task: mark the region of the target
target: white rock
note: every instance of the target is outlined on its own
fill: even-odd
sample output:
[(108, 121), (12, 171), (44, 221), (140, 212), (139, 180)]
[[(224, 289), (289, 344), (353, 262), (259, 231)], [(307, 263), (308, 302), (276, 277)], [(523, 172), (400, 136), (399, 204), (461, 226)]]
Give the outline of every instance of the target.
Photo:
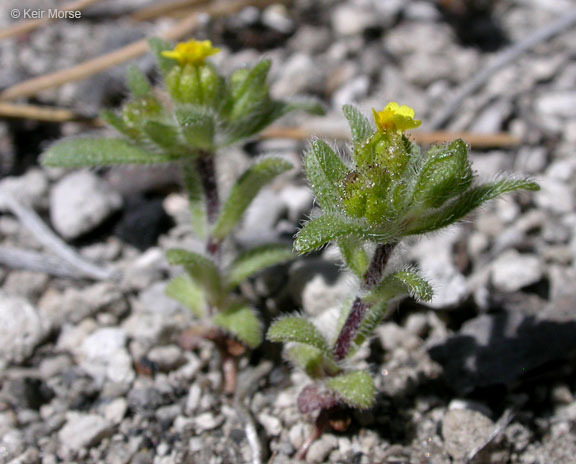
[(216, 416), (211, 413), (207, 412), (199, 415), (194, 418), (194, 422), (196, 430), (200, 432), (211, 430), (215, 429), (222, 423), (224, 418), (220, 415)]
[(104, 182), (94, 174), (88, 171), (80, 171), (69, 174), (59, 181), (52, 189), (50, 196), (50, 218), (55, 229), (66, 239), (72, 239), (92, 230), (99, 225), (115, 211), (121, 207), (122, 201), (121, 196), (115, 192)]
[(280, 198), (286, 206), (288, 210), (288, 216), (291, 221), (297, 221), (301, 218), (303, 214), (307, 214), (311, 209), (313, 202), (313, 195), (310, 188), (303, 186), (290, 185), (282, 189), (280, 193)]
[(103, 408), (103, 414), (104, 418), (113, 424), (119, 424), (124, 417), (127, 410), (128, 406), (127, 402), (125, 398), (117, 398), (106, 404)]
[(35, 348), (42, 340), (46, 334), (46, 327), (35, 308), (26, 300), (20, 297), (10, 295), (0, 291), (0, 360), (8, 362), (20, 363), (32, 354)]
[(273, 436), (277, 436), (282, 432), (283, 428), (281, 421), (277, 418), (271, 415), (264, 413), (258, 415), (258, 420), (262, 425), (266, 431), (268, 435)]
[(336, 437), (329, 434), (325, 434), (312, 444), (309, 449), (306, 458), (306, 462), (311, 463), (320, 463), (325, 462), (329, 455), (331, 451), (335, 449), (338, 445), (338, 441)]
[(67, 421), (63, 428), (59, 431), (58, 436), (62, 446), (66, 449), (74, 451), (80, 451), (84, 448), (93, 446), (100, 442), (105, 437), (111, 434), (113, 430), (112, 424), (104, 418), (95, 414), (85, 414), (70, 412), (67, 417)]
[(576, 92), (569, 90), (563, 91), (553, 91), (542, 94), (535, 101), (536, 112), (537, 112), (544, 116), (576, 117)]
[(178, 365), (183, 359), (182, 352), (180, 348), (175, 345), (167, 345), (165, 346), (161, 346), (155, 347), (148, 353), (148, 357), (152, 362), (156, 363), (161, 370), (168, 370), (172, 369)]
[(202, 390), (198, 383), (193, 383), (190, 388), (186, 401), (185, 409), (185, 413), (190, 416), (194, 414), (199, 406), (202, 393)]
[(371, 9), (344, 3), (334, 9), (332, 16), (332, 26), (336, 34), (342, 36), (347, 36), (356, 35), (361, 33), (368, 28), (373, 26), (377, 23), (378, 18)]
[(540, 208), (547, 209), (557, 213), (568, 213), (574, 210), (575, 206), (573, 189), (567, 184), (561, 181), (545, 177), (538, 180), (541, 189), (534, 194), (535, 202)]
[(132, 361), (130, 356), (125, 348), (127, 337), (126, 332), (120, 328), (102, 328), (89, 335), (84, 341), (81, 347), (79, 355), (80, 361), (80, 366), (95, 378), (97, 382), (102, 383), (107, 380), (119, 383), (129, 383), (134, 379), (135, 375), (132, 366)]
[(314, 62), (311, 56), (302, 53), (298, 53), (291, 56), (284, 64), (282, 68), (282, 72), (278, 75), (278, 79), (274, 84), (272, 88), (273, 94), (282, 97), (292, 97), (310, 90), (319, 79), (320, 74), (317, 66)]
[[(0, 181), (0, 192), (4, 192), (11, 195), (21, 203), (35, 207), (41, 207), (45, 206), (48, 189), (48, 181), (44, 172), (39, 169), (31, 169), (23, 175), (18, 177), (8, 177)], [(5, 211), (6, 207), (0, 199), (0, 211)]]
[(539, 281), (543, 276), (542, 264), (536, 256), (530, 255), (522, 255), (515, 250), (508, 250), (498, 257), (491, 265), (491, 279), (494, 286), (499, 290), (505, 292), (513, 292)]
[(494, 424), (489, 418), (478, 412), (470, 410), (454, 409), (447, 412), (442, 423), (442, 433), (447, 451), (455, 460), (459, 460), (465, 457), (471, 451), (483, 443), (487, 439), (494, 429)]

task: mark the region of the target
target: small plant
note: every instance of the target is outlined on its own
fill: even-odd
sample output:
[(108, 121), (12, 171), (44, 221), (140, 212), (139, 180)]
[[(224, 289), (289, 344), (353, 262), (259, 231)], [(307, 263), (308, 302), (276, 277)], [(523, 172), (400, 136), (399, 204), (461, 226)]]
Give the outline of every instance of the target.
[(222, 354), (225, 392), (234, 392), (238, 357), (248, 349), (257, 347), (262, 341), (262, 329), (257, 312), (234, 290), (241, 282), (264, 268), (290, 259), (292, 255), (289, 247), (277, 244), (267, 244), (242, 252), (227, 265), (223, 261), (221, 245), (232, 233), (248, 206), (263, 186), (293, 166), (279, 157), (267, 157), (256, 160), (236, 181), (225, 200), (221, 203), (214, 159), (222, 148), (250, 138), (281, 116), (298, 109), (319, 113), (323, 110), (315, 103), (278, 101), (271, 98), (267, 81), (270, 61), (261, 61), (252, 68), (239, 69), (226, 79), (206, 59), (219, 51), (208, 41), (190, 41), (173, 46), (161, 40), (153, 39), (150, 43), (165, 85), (165, 90), (154, 88), (138, 68), (130, 67), (128, 74), (128, 85), (131, 95), (119, 113), (106, 110), (101, 117), (122, 135), (116, 138), (73, 138), (54, 143), (43, 156), (43, 163), (49, 166), (72, 167), (129, 164), (179, 163), (188, 197), (192, 224), (195, 234), (205, 242), (204, 253), (180, 249), (168, 250), (167, 257), (170, 263), (183, 266), (186, 273), (175, 278), (167, 285), (167, 294), (188, 307), (200, 320), (199, 324), (188, 332), (185, 340), (203, 337), (214, 341)]
[(413, 269), (408, 268), (395, 272), (386, 272), (386, 267), (392, 252), (402, 238), (432, 232), (453, 224), (484, 203), (505, 193), (520, 189), (538, 190), (537, 184), (528, 180), (512, 178), (501, 178), (487, 183), (477, 184), (469, 161), (466, 144), (460, 139), (446, 145), (433, 146), (425, 155), (403, 133), (420, 125), (411, 108), (390, 102), (383, 111), (373, 112), (376, 127), (354, 107), (345, 106), (344, 111), (352, 133), (353, 150), (350, 159), (341, 158), (322, 140), (313, 141), (304, 159), (306, 175), (323, 213), (306, 222), (296, 237), (294, 248), (299, 253), (311, 252), (332, 241), (338, 245), (345, 264), (359, 281), (359, 291), (342, 309), (333, 334), (302, 316), (289, 316), (279, 319), (268, 330), (267, 337), (270, 341), (287, 343), (286, 354), (289, 361), (306, 373), (312, 382), (301, 390), (297, 403), (301, 414), (317, 413), (314, 431), (299, 453), (303, 458), (309, 445), (328, 427), (342, 431), (350, 424), (350, 408), (369, 409), (375, 401), (376, 391), (372, 376), (365, 370), (355, 369), (352, 357), (390, 311), (392, 299), (406, 294), (425, 302), (432, 298), (432, 286)]

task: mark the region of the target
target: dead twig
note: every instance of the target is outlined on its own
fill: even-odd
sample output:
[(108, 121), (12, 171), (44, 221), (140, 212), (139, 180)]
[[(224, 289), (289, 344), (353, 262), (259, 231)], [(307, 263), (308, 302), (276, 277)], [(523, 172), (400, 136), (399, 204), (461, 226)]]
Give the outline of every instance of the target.
[(427, 127), (427, 129), (434, 130), (443, 127), (466, 99), (480, 88), (501, 69), (510, 64), (520, 57), (523, 53), (533, 48), (544, 41), (548, 40), (576, 24), (576, 9), (567, 12), (559, 19), (551, 24), (542, 28), (518, 43), (514, 44), (506, 49), (498, 55), (484, 68), (475, 74), (473, 78), (469, 80), (459, 87), (454, 93), (453, 97), (440, 109)]
[[(27, 20), (6, 28), (0, 31), (0, 40), (12, 37), (32, 31), (43, 25), (56, 19), (46, 16), (42, 18)], [(61, 8), (58, 8), (59, 11), (80, 11), (91, 5), (102, 0), (77, 0), (66, 5)]]
[[(34, 95), (43, 90), (60, 86), (66, 83), (80, 80), (103, 71), (111, 67), (137, 57), (147, 52), (148, 48), (147, 39), (142, 39), (109, 53), (82, 63), (73, 67), (34, 78), (15, 85), (0, 93), (0, 100), (10, 100)], [(198, 23), (200, 13), (216, 16), (231, 14), (246, 6), (261, 6), (269, 3), (273, 0), (237, 0), (221, 4), (213, 2), (183, 19), (159, 37), (168, 40), (175, 40), (189, 33)]]
[[(433, 131), (426, 132), (423, 131), (410, 133), (410, 137), (416, 142), (426, 145), (451, 141), (457, 138), (461, 138), (466, 142), (476, 148), (503, 147), (516, 146), (520, 144), (520, 140), (516, 137), (508, 133), (501, 133), (487, 134), (467, 132)], [(266, 139), (285, 138), (283, 139), (305, 140), (315, 137), (322, 137), (340, 140), (348, 140), (349, 136), (347, 130), (343, 128), (331, 130), (321, 129), (306, 129), (299, 127), (286, 127), (272, 126), (261, 133), (260, 138)]]
[(85, 118), (71, 110), (65, 108), (38, 106), (40, 105), (33, 105), (6, 103), (0, 102), (0, 117), (7, 118), (16, 118), (27, 119), (50, 122), (57, 122), (80, 121), (85, 120), (94, 121), (94, 119)]
[(271, 371), (273, 366), (271, 362), (267, 361), (260, 364), (250, 372), (246, 373), (241, 377), (237, 387), (234, 399), (234, 406), (240, 419), (244, 424), (244, 428), (248, 442), (252, 452), (252, 464), (262, 464), (263, 460), (263, 451), (255, 421), (250, 411), (245, 404), (246, 398), (252, 394), (258, 386), (259, 380), (265, 376)]
[(35, 237), (43, 245), (71, 267), (77, 271), (76, 277), (81, 278), (89, 278), (97, 280), (106, 280), (117, 279), (119, 276), (117, 271), (107, 268), (103, 268), (92, 263), (86, 260), (79, 255), (52, 231), (42, 220), (33, 209), (19, 202), (11, 195), (6, 192), (0, 192), (0, 202), (6, 206)]
[(0, 264), (7, 267), (7, 268), (39, 272), (59, 277), (80, 278), (78, 271), (72, 268), (59, 258), (55, 256), (29, 250), (5, 246), (0, 246)]

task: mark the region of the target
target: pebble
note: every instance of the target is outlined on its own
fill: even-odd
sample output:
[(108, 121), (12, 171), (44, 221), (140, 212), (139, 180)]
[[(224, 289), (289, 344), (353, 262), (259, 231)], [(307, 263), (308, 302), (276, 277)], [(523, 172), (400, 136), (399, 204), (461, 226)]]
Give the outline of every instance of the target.
[(87, 414), (74, 412), (70, 412), (67, 417), (67, 421), (63, 428), (58, 433), (58, 437), (63, 448), (73, 451), (78, 452), (85, 448), (91, 447), (99, 443), (105, 437), (110, 435), (113, 430), (113, 424), (101, 416), (96, 414)]
[(454, 459), (459, 460), (465, 458), (469, 452), (485, 442), (492, 432), (494, 428), (494, 423), (488, 418), (482, 414), (476, 411), (464, 409), (454, 409), (448, 411), (445, 415), (442, 424), (442, 433), (447, 451)]
[(47, 334), (47, 327), (45, 321), (42, 320), (37, 310), (28, 301), (21, 297), (13, 295), (0, 291), (0, 361), (4, 361), (12, 363), (21, 363), (32, 354), (34, 350)]
[(544, 116), (555, 116), (571, 118), (576, 117), (576, 92), (567, 90), (552, 90), (537, 97), (535, 101), (535, 108), (537, 112)]
[[(0, 181), (0, 192), (4, 192), (10, 195), (20, 203), (36, 208), (44, 208), (46, 205), (46, 200), (48, 192), (48, 180), (45, 173), (41, 170), (36, 168), (30, 168), (24, 175), (17, 177), (7, 177)], [(7, 207), (0, 197), (0, 212), (7, 212)]]
[(542, 266), (540, 261), (537, 256), (521, 254), (515, 250), (508, 250), (499, 256), (491, 265), (491, 280), (495, 288), (503, 292), (514, 292), (539, 281), (543, 275)]
[(306, 462), (311, 463), (323, 463), (327, 459), (329, 454), (338, 446), (338, 439), (334, 436), (330, 434), (323, 434), (320, 438), (311, 445), (307, 453), (306, 458)]
[(196, 430), (201, 433), (202, 432), (212, 430), (218, 427), (224, 421), (224, 417), (221, 415), (216, 416), (209, 412), (207, 412), (199, 415), (194, 418), (194, 425)]
[(266, 431), (269, 436), (278, 436), (282, 432), (283, 428), (282, 422), (278, 418), (266, 413), (262, 413), (258, 415), (258, 420), (262, 425)]
[(332, 13), (331, 23), (335, 33), (340, 36), (354, 36), (359, 34), (369, 28), (378, 24), (378, 17), (371, 9), (345, 3), (343, 3), (335, 8)]
[(122, 202), (121, 196), (115, 192), (103, 181), (94, 174), (88, 171), (77, 171), (67, 175), (55, 184), (50, 193), (50, 217), (52, 224), (58, 233), (66, 239), (74, 239), (92, 230), (99, 225), (114, 212), (121, 208)]
[(152, 349), (148, 354), (148, 359), (156, 364), (160, 370), (168, 371), (173, 369), (182, 363), (183, 359), (182, 351), (177, 345), (167, 345), (165, 346), (159, 346)]

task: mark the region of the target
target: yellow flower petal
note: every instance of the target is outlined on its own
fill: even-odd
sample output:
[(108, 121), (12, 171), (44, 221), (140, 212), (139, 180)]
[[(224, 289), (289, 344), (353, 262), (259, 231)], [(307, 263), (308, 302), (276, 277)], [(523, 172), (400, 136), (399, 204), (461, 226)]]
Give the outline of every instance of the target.
[(201, 41), (192, 40), (191, 41), (178, 43), (172, 51), (164, 51), (160, 54), (165, 57), (176, 60), (182, 65), (190, 64), (194, 65), (203, 64), (206, 58), (219, 52), (221, 49), (213, 47), (211, 41), (207, 40)]
[(383, 110), (378, 112), (373, 109), (373, 114), (374, 120), (379, 131), (384, 132), (389, 130), (392, 131), (403, 132), (407, 130), (419, 127), (421, 124), (421, 120), (415, 120), (414, 117), (415, 113), (413, 109), (405, 105), (400, 106), (395, 102), (389, 102)]

